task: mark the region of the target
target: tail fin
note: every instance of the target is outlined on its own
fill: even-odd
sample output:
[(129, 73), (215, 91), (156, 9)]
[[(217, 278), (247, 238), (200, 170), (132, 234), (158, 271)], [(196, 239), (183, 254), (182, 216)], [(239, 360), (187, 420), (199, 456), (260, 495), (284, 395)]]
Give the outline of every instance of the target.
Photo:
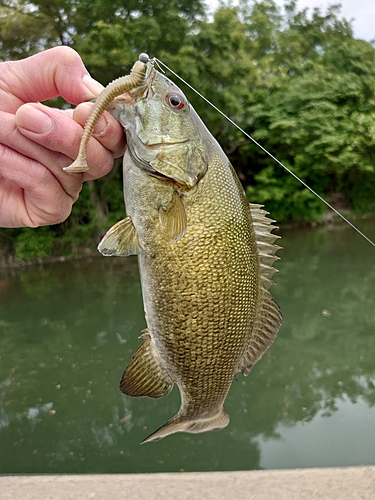
[(171, 434), (178, 432), (198, 433), (213, 430), (219, 430), (225, 427), (229, 424), (230, 419), (228, 414), (223, 407), (222, 407), (220, 412), (213, 417), (207, 418), (194, 419), (185, 417), (178, 414), (164, 424), (156, 431), (146, 438), (141, 444), (157, 441)]

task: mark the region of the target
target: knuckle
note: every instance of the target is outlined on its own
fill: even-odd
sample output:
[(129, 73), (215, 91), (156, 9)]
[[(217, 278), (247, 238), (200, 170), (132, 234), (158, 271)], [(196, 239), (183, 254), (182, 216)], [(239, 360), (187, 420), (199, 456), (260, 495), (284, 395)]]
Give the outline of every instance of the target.
[(64, 61), (64, 66), (68, 67), (72, 64), (77, 64), (75, 63), (81, 64), (82, 59), (81, 58), (78, 53), (73, 48), (66, 46), (59, 46), (49, 49), (49, 51), (54, 53), (59, 60)]

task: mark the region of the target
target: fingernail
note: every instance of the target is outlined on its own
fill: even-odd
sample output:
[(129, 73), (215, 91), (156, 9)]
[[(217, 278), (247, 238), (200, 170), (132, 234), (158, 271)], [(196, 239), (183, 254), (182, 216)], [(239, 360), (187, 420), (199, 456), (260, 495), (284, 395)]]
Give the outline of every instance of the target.
[(95, 80), (89, 75), (86, 75), (83, 77), (83, 81), (85, 85), (88, 90), (87, 100), (94, 98), (95, 98), (100, 94), (104, 87), (98, 82)]
[(51, 118), (41, 110), (36, 108), (30, 104), (25, 104), (18, 109), (16, 113), (15, 121), (17, 126), (37, 134), (44, 134), (50, 131), (53, 126), (53, 122)]

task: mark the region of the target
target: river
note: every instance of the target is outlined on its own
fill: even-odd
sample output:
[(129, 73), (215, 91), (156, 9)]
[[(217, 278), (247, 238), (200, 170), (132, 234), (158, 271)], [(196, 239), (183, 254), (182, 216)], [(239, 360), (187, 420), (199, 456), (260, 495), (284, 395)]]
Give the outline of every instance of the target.
[[(121, 395), (118, 386), (124, 369), (140, 342), (138, 338), (145, 325), (136, 258), (99, 258), (0, 270), (0, 473), (109, 473), (234, 470), (375, 464), (375, 249), (350, 228), (342, 224), (322, 227), (281, 231), (282, 259), (275, 264), (281, 270), (274, 278), (277, 285), (271, 289), (283, 312), (284, 320), (276, 342), (246, 378), (241, 375), (234, 381), (225, 405), (232, 421), (223, 431), (193, 435), (178, 433), (155, 443), (140, 445), (140, 441), (176, 413), (179, 407), (178, 389), (160, 400), (134, 399)], [(375, 239), (375, 222), (374, 218), (357, 224), (370, 238)]]

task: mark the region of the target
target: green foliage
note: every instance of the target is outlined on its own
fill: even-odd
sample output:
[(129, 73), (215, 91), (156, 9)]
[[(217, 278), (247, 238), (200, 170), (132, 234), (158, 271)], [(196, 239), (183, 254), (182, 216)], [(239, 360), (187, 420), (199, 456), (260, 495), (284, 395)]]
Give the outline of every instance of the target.
[(76, 0), (36, 0), (32, 2), (25, 0), (0, 0), (0, 60), (15, 59), (29, 56), (41, 50), (57, 45), (69, 45), (72, 41), (71, 36), (76, 31), (78, 22), (76, 4)]
[(35, 228), (37, 229), (25, 228), (20, 232), (16, 238), (15, 249), (15, 254), (16, 260), (29, 260), (42, 259), (50, 256), (52, 250), (54, 245), (54, 235), (52, 231), (50, 231), (48, 227)]
[[(211, 20), (206, 19), (202, 0), (150, 0), (146, 2), (116, 0), (109, 2), (102, 0), (37, 0), (31, 3), (24, 0), (0, 0), (0, 58), (7, 59), (22, 57), (57, 44), (67, 44), (78, 50), (93, 76), (104, 84), (128, 71), (141, 51), (157, 56), (235, 121), (267, 150), (321, 195), (333, 201), (340, 198), (340, 207), (359, 213), (375, 211), (375, 124), (374, 120), (375, 70), (375, 48), (369, 43), (354, 38), (350, 22), (340, 17), (340, 6), (332, 5), (324, 12), (319, 8), (298, 10), (296, 0), (291, 0), (281, 9), (274, 0), (241, 0), (236, 8), (222, 3)], [(184, 89), (195, 108), (232, 161), (251, 201), (263, 203), (278, 222), (320, 220), (325, 210), (324, 205), (253, 143), (189, 89)], [(55, 252), (70, 253), (78, 246), (87, 245), (93, 246), (108, 227), (124, 216), (119, 164), (107, 178), (86, 185), (67, 222), (49, 229)], [(3, 252), (14, 253), (16, 246), (12, 242), (22, 230), (0, 234)]]
[[(128, 72), (141, 52), (147, 52), (152, 56), (157, 54), (160, 58), (165, 53), (175, 53), (182, 47), (187, 34), (204, 14), (201, 0), (154, 0), (150, 2), (143, 2), (133, 1), (129, 2), (117, 1), (109, 3), (105, 0), (96, 0), (89, 8), (93, 8), (93, 15), (89, 27), (82, 34), (79, 30), (73, 37), (73, 46), (81, 55), (93, 75), (104, 84)], [(84, 16), (87, 10), (83, 10)]]
[[(333, 192), (339, 191), (344, 194), (349, 207), (362, 211), (366, 204), (368, 212), (374, 208), (367, 186), (373, 184), (375, 177), (375, 134), (372, 95), (375, 89), (374, 71), (375, 51), (369, 44), (353, 39), (346, 39), (339, 44), (331, 44), (315, 62), (291, 77), (280, 78), (279, 87), (260, 104), (253, 106), (251, 111), (254, 121), (254, 137), (312, 188), (321, 194), (328, 196)], [(272, 187), (280, 180), (284, 190), (283, 203), (288, 199), (289, 210), (281, 209), (285, 216), (289, 211), (288, 219), (310, 219), (323, 212), (324, 206), (305, 205), (304, 209), (294, 205), (295, 190), (288, 191), (288, 181), (285, 174), (276, 177), (272, 169), (266, 168), (253, 176), (258, 185), (252, 191), (263, 185), (267, 193), (261, 193), (260, 201), (265, 202), (270, 196)], [(280, 207), (276, 207), (275, 217), (280, 213)], [(354, 54), (361, 60), (360, 64), (355, 61)], [(346, 69), (342, 66), (345, 53)], [(294, 185), (297, 192), (302, 188)]]

